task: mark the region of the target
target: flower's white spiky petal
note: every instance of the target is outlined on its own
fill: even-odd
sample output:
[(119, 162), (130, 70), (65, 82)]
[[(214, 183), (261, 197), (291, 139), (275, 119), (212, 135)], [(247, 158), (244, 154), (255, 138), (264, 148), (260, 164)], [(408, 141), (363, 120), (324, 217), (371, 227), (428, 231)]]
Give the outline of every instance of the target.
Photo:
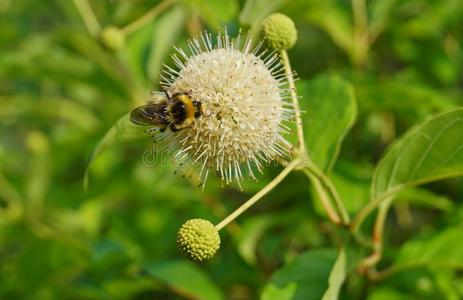
[(180, 48), (175, 48), (177, 54), (172, 55), (176, 69), (165, 65), (160, 84), (171, 92), (188, 92), (194, 100), (200, 101), (205, 114), (196, 120), (192, 127), (174, 134), (175, 160), (183, 162), (187, 159), (200, 169), (199, 175), (205, 181), (210, 169), (215, 170), (226, 183), (243, 180), (242, 164), (251, 178), (255, 178), (253, 167), (262, 173), (263, 163), (270, 163), (274, 158), (286, 155), (290, 146), (283, 136), (291, 129), (284, 123), (293, 119), (293, 107), (289, 100), (289, 91), (286, 79), (277, 53), (273, 51), (261, 50), (262, 42), (253, 49), (251, 40), (247, 39), (241, 48), (239, 35), (235, 40), (230, 39), (226, 30), (218, 35), (215, 47), (211, 35), (206, 33), (188, 42), (189, 55)]

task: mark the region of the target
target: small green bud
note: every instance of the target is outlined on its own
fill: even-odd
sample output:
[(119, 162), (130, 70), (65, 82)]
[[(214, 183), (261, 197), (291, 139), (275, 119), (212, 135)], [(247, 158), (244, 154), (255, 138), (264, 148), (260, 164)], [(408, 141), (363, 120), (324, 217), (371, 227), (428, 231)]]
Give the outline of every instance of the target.
[(295, 44), (297, 40), (297, 31), (294, 22), (287, 16), (283, 14), (279, 13), (275, 13), (265, 18), (262, 24), (264, 35), (268, 42), (270, 46), (278, 50), (284, 50), (292, 48)]
[(203, 219), (191, 219), (184, 223), (177, 233), (177, 243), (183, 253), (193, 260), (198, 261), (203, 261), (212, 258), (219, 248), (220, 246), (220, 237), (218, 232), (212, 223)]
[(103, 29), (100, 34), (100, 40), (103, 45), (107, 48), (112, 51), (116, 51), (120, 49), (125, 43), (125, 36), (123, 32), (118, 28), (114, 26), (108, 26)]
[(43, 154), (49, 151), (49, 141), (46, 135), (39, 131), (32, 131), (26, 136), (26, 140), (25, 140), (27, 148), (33, 153), (36, 154)]

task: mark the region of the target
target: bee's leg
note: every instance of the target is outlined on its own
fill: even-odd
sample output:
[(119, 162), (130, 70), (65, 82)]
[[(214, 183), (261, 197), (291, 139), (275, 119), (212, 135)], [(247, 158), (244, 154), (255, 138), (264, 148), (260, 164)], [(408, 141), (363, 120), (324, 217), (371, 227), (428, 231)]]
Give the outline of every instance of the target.
[(177, 132), (179, 130), (174, 123), (171, 123), (170, 126), (170, 130), (173, 132)]
[(156, 127), (152, 128), (151, 128), (144, 131), (152, 136), (156, 133), (155, 132), (159, 130), (159, 128)]
[(154, 143), (158, 143), (159, 139), (160, 141), (160, 136), (159, 138), (158, 134), (163, 132), (167, 126), (168, 125), (163, 125), (163, 127), (154, 127), (147, 130), (145, 131), (149, 134), (150, 134)]
[(168, 127), (167, 123), (166, 125), (163, 125), (159, 127), (160, 132), (163, 133), (166, 129)]
[(147, 133), (151, 135), (149, 136), (151, 136), (154, 143), (158, 142), (156, 140), (156, 134), (159, 130), (159, 128), (154, 127), (156, 128), (151, 128), (145, 131)]

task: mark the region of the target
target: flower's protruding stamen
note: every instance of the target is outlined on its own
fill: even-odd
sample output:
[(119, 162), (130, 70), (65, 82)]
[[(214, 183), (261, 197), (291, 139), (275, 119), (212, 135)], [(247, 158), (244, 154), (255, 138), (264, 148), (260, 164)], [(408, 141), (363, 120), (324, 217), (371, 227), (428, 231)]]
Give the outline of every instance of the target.
[(202, 39), (204, 44), (206, 48), (209, 52), (213, 50), (212, 37), (210, 33), (205, 32), (202, 36)]
[[(241, 30), (240, 30), (236, 38), (235, 37), (234, 45), (234, 49), (240, 49), (241, 47)], [(243, 46), (243, 51), (244, 53), (244, 49), (245, 49)]]
[(261, 57), (261, 53), (263, 55), (266, 53), (268, 53), (268, 49), (264, 49), (259, 55), (259, 51), (261, 51), (261, 49), (264, 43), (264, 41), (260, 41), (254, 48), (252, 51), (250, 51), (252, 47), (252, 38), (248, 38), (246, 45), (246, 47), (243, 52), (246, 53), (250, 53), (257, 57)]

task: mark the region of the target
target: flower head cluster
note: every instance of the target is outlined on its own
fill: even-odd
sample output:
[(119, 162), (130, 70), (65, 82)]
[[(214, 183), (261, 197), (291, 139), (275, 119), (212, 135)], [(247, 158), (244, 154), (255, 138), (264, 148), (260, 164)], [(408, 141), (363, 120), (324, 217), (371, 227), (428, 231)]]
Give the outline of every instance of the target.
[(294, 23), (291, 18), (283, 14), (279, 13), (275, 13), (267, 17), (263, 22), (262, 26), (264, 35), (268, 42), (270, 46), (276, 49), (280, 50), (284, 50), (292, 48), (295, 44), (297, 40), (297, 31)]
[(191, 219), (184, 223), (177, 233), (177, 243), (182, 251), (191, 259), (197, 261), (203, 261), (212, 258), (219, 248), (220, 246), (220, 237), (218, 232), (212, 223), (203, 219)]
[(188, 93), (192, 99), (201, 103), (203, 115), (197, 119), (192, 127), (173, 133), (171, 147), (175, 152), (175, 159), (181, 162), (188, 160), (200, 168), (200, 177), (205, 181), (210, 170), (218, 174), (222, 180), (229, 183), (235, 180), (240, 181), (246, 174), (254, 178), (254, 170), (261, 171), (264, 163), (270, 163), (274, 158), (286, 155), (289, 145), (283, 136), (289, 130), (285, 123), (292, 118), (292, 107), (288, 100), (287, 82), (277, 53), (259, 50), (262, 43), (253, 49), (251, 40), (247, 39), (241, 46), (240, 35), (233, 41), (226, 32), (217, 37), (215, 45), (210, 34), (206, 33), (189, 42), (189, 52), (176, 48), (178, 53), (173, 55), (176, 68), (166, 67), (162, 75), (161, 85), (172, 93)]

